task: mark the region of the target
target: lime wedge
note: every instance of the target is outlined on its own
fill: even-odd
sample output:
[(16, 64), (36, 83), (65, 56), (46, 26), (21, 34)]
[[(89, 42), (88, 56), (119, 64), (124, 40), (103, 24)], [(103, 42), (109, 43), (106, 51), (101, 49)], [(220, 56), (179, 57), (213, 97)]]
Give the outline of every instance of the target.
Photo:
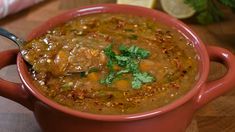
[(170, 15), (177, 18), (181, 19), (188, 18), (194, 15), (195, 14), (195, 10), (189, 5), (184, 3), (184, 0), (161, 0), (160, 2), (163, 10), (169, 14)]
[(117, 4), (127, 4), (132, 5), (141, 6), (149, 8), (155, 8), (157, 4), (156, 5), (157, 1), (158, 0), (117, 0)]

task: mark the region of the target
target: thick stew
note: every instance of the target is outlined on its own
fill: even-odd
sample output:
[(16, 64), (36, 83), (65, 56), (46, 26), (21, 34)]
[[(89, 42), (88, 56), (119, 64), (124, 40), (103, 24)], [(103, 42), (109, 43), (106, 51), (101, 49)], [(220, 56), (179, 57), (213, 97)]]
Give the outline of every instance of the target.
[(149, 18), (124, 14), (116, 14), (103, 13), (83, 16), (74, 19), (66, 23), (52, 29), (40, 37), (32, 40), (25, 45), (22, 52), (27, 60), (33, 66), (29, 68), (33, 79), (36, 86), (42, 94), (60, 104), (79, 111), (100, 114), (126, 114), (142, 112), (155, 109), (170, 103), (188, 92), (193, 86), (197, 80), (198, 68), (197, 55), (191, 42), (186, 39), (182, 34), (173, 28), (168, 27)]

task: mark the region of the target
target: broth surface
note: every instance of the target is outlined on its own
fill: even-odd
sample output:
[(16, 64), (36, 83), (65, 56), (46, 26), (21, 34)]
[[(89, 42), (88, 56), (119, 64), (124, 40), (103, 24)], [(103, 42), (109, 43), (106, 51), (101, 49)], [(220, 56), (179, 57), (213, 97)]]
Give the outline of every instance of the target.
[[(32, 66), (30, 71), (35, 84), (42, 94), (60, 104), (73, 109), (85, 112), (103, 114), (126, 114), (143, 112), (155, 109), (170, 103), (187, 93), (197, 80), (198, 68), (197, 56), (192, 44), (181, 34), (176, 30), (154, 21), (151, 19), (132, 15), (103, 13), (78, 17), (49, 31), (45, 34), (27, 43), (24, 47), (22, 52), (25, 56)], [(111, 59), (104, 50), (111, 46), (110, 52), (113, 52), (116, 56), (123, 57), (120, 48), (123, 46), (130, 49), (132, 47), (139, 49), (134, 51), (144, 51), (149, 53), (145, 57), (129, 56), (123, 56), (130, 60), (124, 62), (129, 64), (132, 60), (137, 66), (138, 71), (141, 75), (136, 83), (134, 76), (138, 74), (130, 71), (117, 76), (117, 72), (125, 70), (125, 67), (118, 63), (112, 64), (112, 69), (116, 76), (110, 82), (102, 83), (102, 80), (107, 79), (112, 72), (108, 66)]]

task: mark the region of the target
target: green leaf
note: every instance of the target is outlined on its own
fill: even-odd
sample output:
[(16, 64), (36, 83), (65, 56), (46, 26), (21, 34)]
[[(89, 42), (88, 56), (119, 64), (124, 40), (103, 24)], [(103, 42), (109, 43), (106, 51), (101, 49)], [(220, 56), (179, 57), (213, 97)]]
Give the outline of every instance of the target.
[[(196, 10), (197, 14), (196, 18), (200, 24), (208, 24), (220, 21), (223, 19), (224, 15), (222, 11), (218, 8), (216, 2), (213, 0), (184, 0), (185, 3), (190, 5), (191, 6)], [(228, 6), (233, 7), (230, 5), (234, 4), (234, 0), (220, 0), (220, 2)]]
[(133, 45), (132, 46), (128, 48), (124, 45), (121, 45), (119, 48), (119, 49), (123, 55), (127, 56), (131, 56), (135, 58), (139, 58), (143, 59), (147, 58), (150, 54), (150, 52), (146, 50)]
[(133, 76), (134, 78), (132, 82), (132, 87), (136, 89), (140, 88), (142, 84), (147, 83), (149, 83), (155, 81), (155, 78), (151, 75), (145, 72), (143, 73), (138, 72), (140, 73), (134, 73)]
[(139, 62), (136, 60), (133, 59), (129, 61), (125, 68), (126, 69), (127, 69), (133, 73), (138, 72), (139, 72)]
[(151, 75), (146, 72), (142, 73), (137, 73), (133, 74), (134, 78), (136, 78), (142, 82), (145, 83), (149, 83), (155, 81), (155, 78)]
[(111, 44), (108, 46), (103, 50), (105, 54), (108, 58), (107, 66), (111, 72), (112, 70), (113, 72), (113, 67), (115, 63), (115, 58), (116, 54), (112, 51), (112, 44)]
[(107, 67), (108, 67), (110, 71), (114, 71), (113, 70), (114, 63), (110, 58), (107, 63)]
[(214, 20), (213, 15), (208, 12), (204, 12), (200, 13), (197, 17), (198, 22), (202, 24), (209, 24), (214, 22)]
[(115, 57), (117, 61), (117, 63), (118, 65), (123, 67), (127, 65), (127, 64), (130, 59), (130, 57), (117, 55)]
[(124, 53), (128, 51), (128, 48), (126, 46), (122, 44), (119, 48), (119, 50), (122, 52), (120, 53)]
[(137, 89), (139, 89), (141, 87), (142, 83), (138, 78), (134, 78), (132, 82), (132, 88)]
[(103, 84), (111, 84), (115, 78), (115, 72), (110, 72), (106, 77), (100, 80), (100, 83)]
[(128, 51), (131, 55), (132, 56), (136, 58), (140, 58), (143, 59), (147, 58), (150, 54), (150, 52), (146, 50), (133, 45), (134, 46), (129, 47)]
[(230, 7), (235, 8), (235, 0), (219, 0), (221, 3), (225, 5)]
[(199, 12), (203, 11), (207, 9), (208, 1), (210, 0), (184, 0), (185, 3), (190, 5), (191, 6), (198, 12)]
[[(121, 53), (117, 55), (112, 50), (112, 45), (110, 45), (104, 49), (104, 52), (105, 54), (108, 58), (107, 66), (109, 69), (109, 74), (102, 79), (101, 78), (100, 83), (105, 84), (110, 84), (115, 80), (121, 77), (122, 77), (123, 74), (132, 74), (133, 79), (132, 82), (132, 86), (135, 90), (136, 89), (140, 88), (142, 84), (152, 82), (156, 79), (155, 78), (149, 74), (145, 72), (143, 73), (140, 72), (139, 65), (140, 59), (142, 59), (147, 58), (150, 54), (150, 52), (146, 50), (133, 45), (134, 46), (130, 46), (129, 48), (124, 45), (120, 45), (119, 49)], [(118, 71), (113, 70), (113, 66), (116, 64), (122, 68), (122, 69)]]
[(104, 51), (105, 55), (111, 59), (115, 58), (116, 54), (112, 51), (112, 44), (110, 44), (110, 45), (106, 47), (103, 51)]
[(130, 72), (130, 70), (128, 69), (123, 69), (119, 71), (115, 74), (118, 75), (120, 75), (125, 74)]

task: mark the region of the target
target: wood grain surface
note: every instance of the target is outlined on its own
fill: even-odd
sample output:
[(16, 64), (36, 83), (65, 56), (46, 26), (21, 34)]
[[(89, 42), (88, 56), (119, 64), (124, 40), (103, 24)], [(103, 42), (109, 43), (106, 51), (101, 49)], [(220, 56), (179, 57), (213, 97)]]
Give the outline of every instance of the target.
[[(109, 3), (115, 2), (115, 0), (90, 0), (86, 1), (82, 0), (46, 0), (46, 1), (16, 14), (12, 15), (0, 20), (0, 26), (5, 28), (21, 37), (25, 38), (26, 36), (33, 28), (42, 23), (49, 18), (58, 14), (62, 12), (67, 9), (73, 8), (85, 5), (100, 3), (106, 2)], [(196, 113), (194, 118), (188, 128), (186, 132), (235, 132), (235, 89), (230, 92), (222, 96), (208, 104)], [(195, 23), (191, 20), (184, 20), (184, 22), (190, 26), (201, 38), (206, 45), (215, 45), (226, 48), (235, 53), (235, 15), (229, 10), (225, 10), (226, 20), (222, 22), (206, 26), (199, 25)], [(31, 111), (28, 110), (22, 106), (14, 102), (0, 96), (0, 132), (39, 132), (41, 131)], [(16, 82), (20, 82), (16, 71), (16, 67), (14, 65), (1, 69), (0, 73), (0, 77), (9, 80)], [(212, 80), (216, 79), (220, 77), (227, 72), (223, 65), (213, 62), (212, 61), (210, 75), (208, 80)], [(6, 50), (8, 49), (17, 48), (14, 44), (3, 38), (0, 38), (0, 51)]]

